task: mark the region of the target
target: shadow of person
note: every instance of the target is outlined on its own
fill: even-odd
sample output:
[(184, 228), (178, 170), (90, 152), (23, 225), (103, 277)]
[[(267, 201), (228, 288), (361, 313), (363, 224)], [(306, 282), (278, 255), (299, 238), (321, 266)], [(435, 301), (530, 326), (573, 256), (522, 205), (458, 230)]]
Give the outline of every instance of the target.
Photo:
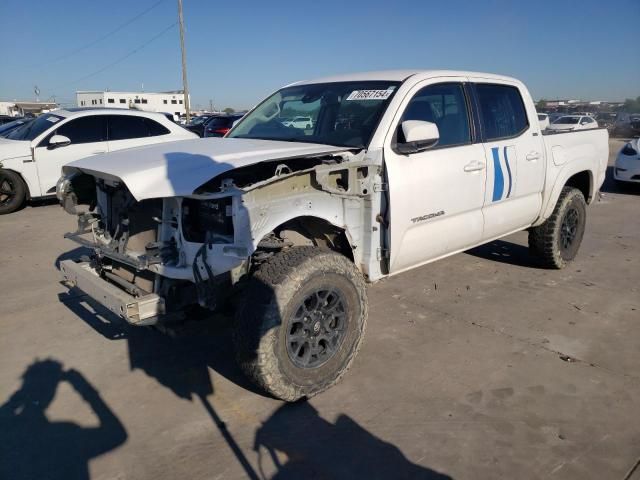
[[(256, 431), (254, 448), (258, 453), (258, 461), (262, 477), (265, 479), (263, 449), (267, 452), (277, 471), (271, 480), (296, 479), (352, 479), (356, 478), (379, 479), (404, 479), (445, 480), (451, 477), (410, 462), (397, 447), (376, 437), (367, 431), (346, 415), (340, 415), (335, 423), (331, 423), (320, 417), (317, 411), (307, 401), (291, 404), (284, 404)], [(277, 452), (283, 453), (287, 460), (283, 465)]]
[[(122, 424), (101, 398), (99, 394), (77, 370), (64, 370), (59, 362), (53, 360), (35, 361), (22, 376), (23, 384), (0, 409), (0, 479), (89, 479), (89, 461), (123, 444), (127, 438), (127, 432)], [(47, 418), (46, 411), (55, 397), (58, 385), (65, 380), (89, 406), (99, 421), (99, 425), (95, 427), (83, 427), (71, 422), (54, 422)]]

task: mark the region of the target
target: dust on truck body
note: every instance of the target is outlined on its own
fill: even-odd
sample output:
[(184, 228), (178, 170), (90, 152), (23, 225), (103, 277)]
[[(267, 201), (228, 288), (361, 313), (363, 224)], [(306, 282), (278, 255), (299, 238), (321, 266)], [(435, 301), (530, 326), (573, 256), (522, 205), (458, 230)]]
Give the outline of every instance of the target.
[[(363, 338), (367, 316), (366, 284), (527, 228), (531, 250), (545, 266), (561, 269), (576, 256), (586, 225), (586, 205), (592, 202), (604, 179), (608, 154), (607, 132), (603, 129), (543, 135), (532, 100), (525, 86), (515, 79), (491, 74), (444, 71), (394, 71), (357, 74), (296, 83), (277, 91), (247, 114), (224, 138), (190, 140), (128, 150), (80, 160), (65, 167), (56, 192), (66, 211), (78, 215), (78, 231), (67, 236), (93, 249), (91, 258), (61, 262), (63, 279), (132, 324), (147, 325), (183, 318), (194, 304), (214, 311), (237, 299), (234, 340), (238, 360), (248, 376), (271, 395), (289, 401), (319, 393), (337, 382), (350, 366)], [(297, 115), (313, 119), (307, 126), (291, 122)]]

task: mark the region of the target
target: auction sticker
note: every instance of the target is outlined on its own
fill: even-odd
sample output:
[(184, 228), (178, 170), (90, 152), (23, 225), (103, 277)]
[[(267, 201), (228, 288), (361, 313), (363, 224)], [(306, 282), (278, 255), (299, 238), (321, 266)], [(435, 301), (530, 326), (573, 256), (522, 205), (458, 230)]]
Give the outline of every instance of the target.
[(346, 100), (350, 101), (355, 100), (385, 100), (390, 97), (393, 92), (391, 88), (386, 90), (356, 90), (352, 92), (346, 99)]

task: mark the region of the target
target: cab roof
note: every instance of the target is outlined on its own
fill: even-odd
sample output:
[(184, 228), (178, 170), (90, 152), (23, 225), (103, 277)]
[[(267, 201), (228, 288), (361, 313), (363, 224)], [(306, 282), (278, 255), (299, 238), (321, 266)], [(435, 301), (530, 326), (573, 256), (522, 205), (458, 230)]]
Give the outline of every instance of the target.
[(413, 76), (419, 76), (420, 79), (434, 77), (459, 76), (469, 76), (500, 80), (518, 81), (516, 79), (506, 76), (480, 72), (461, 71), (449, 70), (417, 70), (388, 70), (353, 73), (324, 77), (296, 82), (290, 85), (298, 85), (322, 83), (344, 82), (351, 81), (403, 81)]

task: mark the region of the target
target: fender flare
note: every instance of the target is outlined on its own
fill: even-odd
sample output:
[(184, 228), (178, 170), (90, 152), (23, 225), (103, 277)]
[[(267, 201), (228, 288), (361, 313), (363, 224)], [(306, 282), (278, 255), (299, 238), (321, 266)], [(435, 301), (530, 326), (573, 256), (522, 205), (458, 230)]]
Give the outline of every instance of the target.
[(586, 171), (589, 175), (589, 198), (584, 198), (588, 204), (592, 202), (595, 197), (594, 186), (594, 176), (591, 162), (586, 161), (574, 161), (564, 167), (559, 173), (549, 195), (546, 203), (543, 203), (542, 214), (534, 226), (540, 225), (552, 214), (559, 198), (562, 190), (567, 183), (569, 179), (575, 175)]

